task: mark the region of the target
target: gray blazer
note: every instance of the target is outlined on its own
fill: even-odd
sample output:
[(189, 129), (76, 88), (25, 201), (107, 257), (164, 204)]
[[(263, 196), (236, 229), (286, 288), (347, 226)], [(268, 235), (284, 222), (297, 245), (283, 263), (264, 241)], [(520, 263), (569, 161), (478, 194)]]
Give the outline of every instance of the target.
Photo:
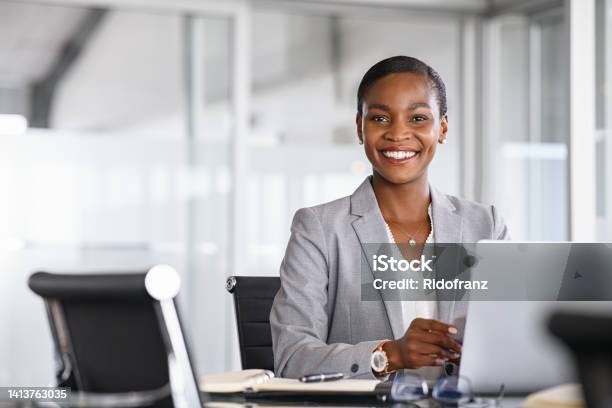
[[(295, 378), (309, 373), (341, 372), (348, 376), (359, 378), (374, 378), (370, 366), (370, 357), (373, 350), (381, 340), (400, 338), (405, 332), (400, 301), (361, 301), (361, 258), (363, 254), (361, 243), (388, 243), (384, 220), (380, 211), (369, 176), (352, 195), (324, 204), (298, 210), (293, 219), (290, 237), (280, 269), (281, 287), (275, 298), (270, 317), (274, 353), (275, 371), (278, 376)], [(450, 196), (430, 188), (435, 241), (441, 243), (473, 243), (483, 239), (508, 239), (507, 228), (495, 208)], [(467, 305), (456, 305), (451, 301), (438, 301), (439, 316), (448, 322)]]

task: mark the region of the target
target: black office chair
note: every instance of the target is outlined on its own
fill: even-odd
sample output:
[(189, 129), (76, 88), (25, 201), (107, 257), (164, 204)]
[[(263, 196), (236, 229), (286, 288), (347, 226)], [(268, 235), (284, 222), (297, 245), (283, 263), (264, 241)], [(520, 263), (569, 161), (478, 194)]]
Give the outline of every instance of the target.
[(549, 330), (559, 338), (571, 349), (579, 377), (583, 387), (586, 405), (590, 408), (607, 408), (612, 407), (612, 390), (610, 386), (612, 382), (612, 313), (606, 316), (573, 312), (559, 312), (554, 312), (549, 321)]
[(280, 277), (260, 277), (232, 276), (226, 280), (226, 289), (233, 294), (238, 333), (242, 369), (259, 368), (274, 371), (274, 362), (269, 317), (274, 298), (280, 287)]
[[(90, 406), (131, 406), (172, 407), (179, 397), (182, 402), (200, 403), (197, 385), (181, 329), (174, 301), (180, 285), (178, 274), (171, 267), (159, 265), (144, 273), (114, 274), (56, 274), (41, 272), (33, 274), (29, 280), (29, 288), (45, 300), (48, 316), (59, 364), (57, 379), (59, 386), (71, 387), (79, 399)], [(173, 373), (173, 382), (176, 377), (181, 384), (170, 383), (170, 369)], [(181, 387), (183, 391), (178, 394), (173, 391)]]

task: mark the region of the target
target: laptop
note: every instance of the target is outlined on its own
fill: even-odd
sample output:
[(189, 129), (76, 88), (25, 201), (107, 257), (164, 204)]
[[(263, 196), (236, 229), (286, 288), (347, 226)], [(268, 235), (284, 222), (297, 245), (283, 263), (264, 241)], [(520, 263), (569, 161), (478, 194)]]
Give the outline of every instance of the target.
[[(472, 271), (472, 280), (485, 279), (493, 268), (502, 269), (502, 274), (512, 274), (513, 278), (507, 282), (518, 295), (522, 289), (529, 292), (540, 283), (540, 288), (530, 294), (537, 294), (536, 298), (552, 299), (547, 301), (509, 300), (500, 301), (482, 300), (470, 302), (464, 336), (462, 357), (459, 374), (469, 378), (475, 392), (493, 394), (498, 392), (503, 383), (508, 394), (523, 394), (564, 383), (578, 381), (568, 349), (548, 331), (548, 320), (552, 312), (558, 310), (578, 310), (599, 313), (612, 311), (612, 302), (563, 301), (563, 299), (586, 299), (584, 281), (576, 281), (574, 268), (577, 258), (593, 251), (576, 250), (574, 243), (546, 243), (503, 241), (481, 241), (476, 244), (478, 262)], [(604, 268), (597, 267), (591, 266), (581, 272), (582, 278), (598, 279), (603, 277)], [(597, 250), (600, 265), (612, 265), (612, 252)], [(607, 286), (609, 300), (612, 288)], [(597, 297), (604, 296), (599, 289)]]

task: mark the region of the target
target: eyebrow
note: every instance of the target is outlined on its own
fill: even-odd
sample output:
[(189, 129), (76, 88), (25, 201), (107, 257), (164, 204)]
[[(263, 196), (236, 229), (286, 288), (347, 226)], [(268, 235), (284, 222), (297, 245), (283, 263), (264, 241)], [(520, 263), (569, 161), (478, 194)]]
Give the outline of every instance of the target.
[[(431, 109), (430, 105), (426, 103), (422, 102), (418, 102), (411, 104), (406, 107), (407, 110), (414, 110), (421, 107)], [(391, 110), (388, 105), (384, 104), (377, 103), (373, 103), (373, 104), (368, 105), (369, 109), (378, 109), (383, 110), (388, 112), (391, 111)]]

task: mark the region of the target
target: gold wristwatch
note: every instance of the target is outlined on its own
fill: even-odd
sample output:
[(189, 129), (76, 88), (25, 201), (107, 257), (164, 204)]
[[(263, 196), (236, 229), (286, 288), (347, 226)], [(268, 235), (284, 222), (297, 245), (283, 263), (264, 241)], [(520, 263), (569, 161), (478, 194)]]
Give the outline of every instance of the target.
[(389, 360), (387, 355), (383, 348), (385, 343), (392, 341), (388, 339), (381, 342), (373, 351), (371, 357), (371, 368), (376, 376), (384, 376), (392, 373), (388, 370), (389, 366)]

